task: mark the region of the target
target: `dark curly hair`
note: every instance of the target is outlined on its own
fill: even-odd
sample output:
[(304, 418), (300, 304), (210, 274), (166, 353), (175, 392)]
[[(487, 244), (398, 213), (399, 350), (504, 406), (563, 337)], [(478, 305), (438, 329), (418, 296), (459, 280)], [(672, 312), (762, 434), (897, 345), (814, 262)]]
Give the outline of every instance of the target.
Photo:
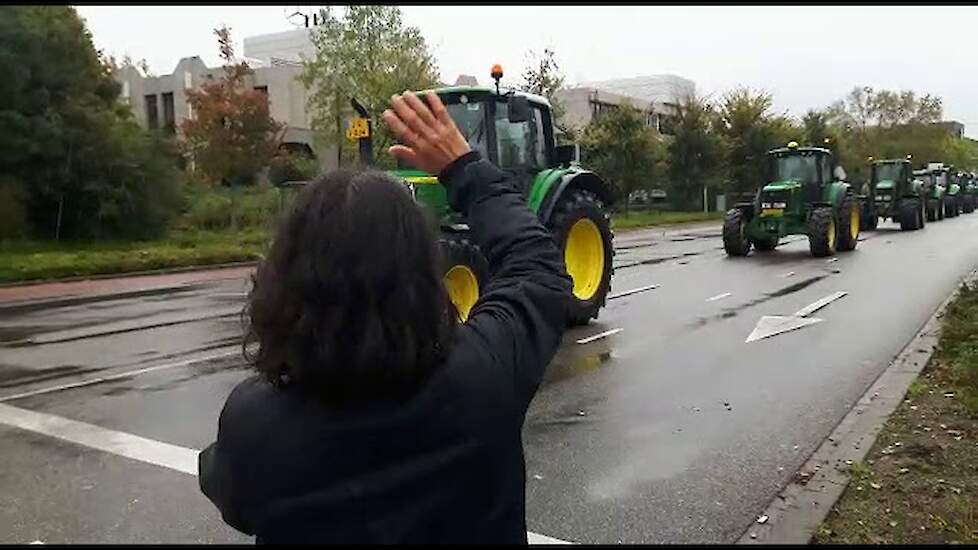
[(272, 384), (302, 388), (329, 402), (340, 402), (407, 397), (445, 358), (457, 320), (441, 278), (442, 264), (434, 222), (412, 197), (407, 188), (383, 172), (338, 170), (320, 177), (300, 192), (287, 216), (282, 219), (267, 258), (257, 267), (244, 315), (248, 326), (244, 345), (258, 343), (257, 351), (248, 355), (256, 370)]

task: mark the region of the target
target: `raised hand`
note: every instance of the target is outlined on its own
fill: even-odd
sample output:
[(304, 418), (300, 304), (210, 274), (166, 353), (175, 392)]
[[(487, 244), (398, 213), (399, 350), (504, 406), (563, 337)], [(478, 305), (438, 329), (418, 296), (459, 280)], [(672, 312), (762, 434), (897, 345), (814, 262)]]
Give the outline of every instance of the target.
[(471, 148), (458, 129), (438, 95), (431, 91), (426, 94), (428, 106), (412, 92), (407, 91), (403, 94), (392, 96), (392, 109), (385, 110), (382, 117), (400, 143), (389, 148), (391, 154), (412, 165), (433, 175), (437, 175), (456, 159), (469, 152)]

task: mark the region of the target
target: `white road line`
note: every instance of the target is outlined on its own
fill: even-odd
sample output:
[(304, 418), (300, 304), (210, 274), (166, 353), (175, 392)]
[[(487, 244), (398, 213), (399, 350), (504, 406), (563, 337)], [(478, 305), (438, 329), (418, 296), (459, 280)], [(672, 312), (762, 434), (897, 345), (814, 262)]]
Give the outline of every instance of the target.
[(649, 285), (625, 291), (615, 294), (610, 295), (606, 298), (609, 300), (620, 298), (625, 296), (658, 288), (659, 285), (655, 284)]
[(708, 302), (716, 301), (730, 296), (733, 294), (730, 292), (726, 292), (706, 299), (707, 303)]
[[(91, 424), (0, 403), (0, 424), (2, 424), (52, 437), (97, 450), (196, 476), (198, 475), (198, 460), (199, 450), (175, 445), (142, 437), (128, 433), (104, 428)], [(566, 541), (527, 531), (529, 544), (573, 544)]]
[(199, 451), (173, 445), (56, 416), (2, 404), (0, 404), (0, 423), (53, 437), (91, 448), (197, 476), (198, 467), (197, 456)]
[(822, 298), (798, 311), (793, 315), (796, 317), (805, 317), (824, 307), (832, 302), (837, 300), (848, 294), (846, 291), (839, 291)]
[(57, 392), (126, 378), (150, 372), (191, 365), (197, 363), (230, 357), (240, 353), (239, 349), (218, 354), (171, 363), (138, 369), (117, 374), (49, 387), (12, 395), (0, 398), (1, 403), (44, 394)]
[(620, 332), (624, 329), (618, 328), (614, 329), (611, 329), (594, 335), (577, 340), (577, 344), (586, 344), (596, 340), (610, 336)]

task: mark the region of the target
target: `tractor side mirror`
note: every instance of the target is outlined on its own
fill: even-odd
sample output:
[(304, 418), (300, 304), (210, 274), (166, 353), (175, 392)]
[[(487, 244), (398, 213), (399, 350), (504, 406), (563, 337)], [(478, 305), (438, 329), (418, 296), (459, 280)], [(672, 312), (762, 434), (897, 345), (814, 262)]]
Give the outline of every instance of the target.
[(509, 96), (507, 101), (508, 119), (510, 123), (519, 123), (531, 120), (531, 116), (528, 98), (522, 96), (518, 96), (514, 94)]
[(847, 176), (845, 171), (841, 165), (836, 165), (835, 169), (833, 170), (833, 174), (835, 178), (839, 181), (845, 181)]
[(575, 144), (567, 145), (556, 146), (554, 150), (556, 162), (560, 165), (569, 165), (573, 163), (579, 162), (580, 156), (580, 150), (579, 145)]

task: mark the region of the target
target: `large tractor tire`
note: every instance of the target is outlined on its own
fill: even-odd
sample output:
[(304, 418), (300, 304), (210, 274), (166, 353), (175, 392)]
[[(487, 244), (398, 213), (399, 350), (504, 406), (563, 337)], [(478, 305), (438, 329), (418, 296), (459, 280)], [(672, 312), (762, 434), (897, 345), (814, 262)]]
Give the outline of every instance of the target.
[(844, 198), (840, 207), (837, 224), (838, 228), (838, 238), (837, 247), (839, 251), (851, 251), (855, 249), (857, 245), (861, 222), (861, 214), (859, 205), (855, 198)]
[(747, 236), (747, 227), (748, 221), (743, 211), (735, 208), (727, 211), (725, 215), (722, 232), (724, 249), (729, 256), (746, 256), (751, 248), (751, 243)]
[(900, 226), (902, 231), (916, 230), (922, 227), (922, 223), (921, 209), (916, 199), (902, 199), (899, 203), (898, 210), (898, 214)]
[(963, 199), (962, 208), (962, 213), (970, 213), (974, 212), (975, 206), (974, 197), (968, 196)]
[(945, 219), (946, 215), (946, 199), (942, 199), (938, 201), (937, 214), (937, 220), (941, 220)]
[(921, 198), (913, 199), (917, 206), (918, 225), (918, 229), (923, 229), (926, 224), (926, 201)]
[(814, 210), (809, 217), (808, 224), (809, 242), (811, 254), (816, 257), (820, 257), (831, 256), (835, 254), (838, 237), (838, 230), (833, 209), (830, 207), (821, 207)]
[(445, 269), (443, 280), (450, 299), (455, 308), (460, 322), (467, 321), (472, 308), (477, 301), (488, 280), (489, 269), (487, 260), (477, 246), (460, 236), (452, 236), (440, 239), (441, 247)]
[(952, 218), (957, 216), (958, 210), (958, 202), (956, 198), (954, 198), (945, 201), (945, 205), (944, 212), (946, 218)]
[(938, 220), (938, 201), (929, 198), (926, 202), (926, 220), (929, 222), (934, 222)]
[(573, 325), (585, 325), (593, 318), (597, 318), (599, 310), (605, 305), (610, 288), (613, 265), (613, 236), (610, 225), (610, 220), (597, 196), (587, 190), (571, 189), (560, 197), (549, 224), (558, 245), (563, 252), (566, 268), (573, 281), (574, 304), (572, 308), (571, 321)]
[(769, 238), (763, 239), (752, 239), (751, 243), (756, 251), (763, 252), (769, 252), (774, 250), (778, 244), (779, 240), (777, 236), (774, 236)]

